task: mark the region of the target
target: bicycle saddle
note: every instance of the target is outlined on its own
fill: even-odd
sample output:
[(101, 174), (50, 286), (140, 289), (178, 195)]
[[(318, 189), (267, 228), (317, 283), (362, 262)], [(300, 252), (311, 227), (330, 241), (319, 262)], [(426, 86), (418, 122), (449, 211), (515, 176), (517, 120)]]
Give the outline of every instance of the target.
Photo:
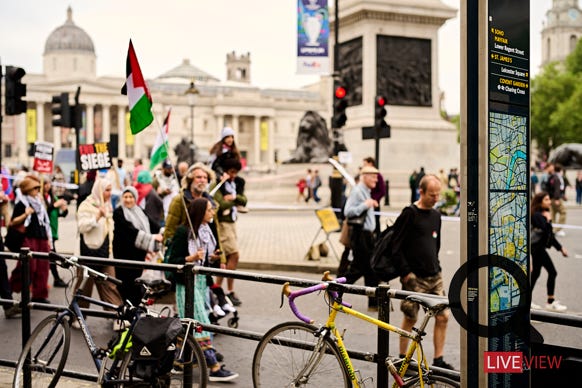
[(441, 298), (437, 298), (429, 296), (411, 295), (407, 297), (406, 296), (406, 300), (418, 303), (424, 307), (431, 310), (438, 312), (445, 309), (449, 307), (448, 301)]
[(144, 278), (140, 277), (135, 279), (135, 283), (139, 285), (143, 285), (150, 289), (157, 294), (165, 292), (171, 289), (171, 282), (165, 279), (154, 279)]

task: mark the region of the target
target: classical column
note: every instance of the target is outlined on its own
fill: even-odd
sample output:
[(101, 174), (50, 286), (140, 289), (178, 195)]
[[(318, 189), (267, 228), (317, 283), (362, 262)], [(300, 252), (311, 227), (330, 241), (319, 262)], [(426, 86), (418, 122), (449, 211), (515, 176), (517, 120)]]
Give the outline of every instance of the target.
[(260, 116), (256, 116), (254, 117), (253, 140), (253, 164), (256, 166), (260, 164), (261, 157), (260, 143), (261, 139), (260, 122)]
[(274, 145), (274, 121), (272, 117), (268, 117), (267, 119), (268, 131), (268, 139), (267, 162), (268, 162), (271, 167), (275, 164), (275, 160), (274, 156), (275, 152)]
[(121, 160), (126, 158), (126, 145), (125, 112), (125, 106), (118, 106), (118, 120), (117, 118), (118, 126), (118, 156)]
[[(235, 134), (235, 142), (239, 132), (239, 116), (237, 115), (232, 115), (232, 129), (234, 130)], [(222, 128), (221, 129), (222, 131)]]
[(103, 141), (108, 143), (110, 140), (111, 125), (110, 110), (110, 106), (108, 105), (102, 105), (102, 118), (103, 122), (102, 123), (103, 127), (102, 138)]
[(44, 141), (45, 137), (44, 118), (44, 103), (42, 102), (38, 102), (36, 103), (37, 109), (36, 107), (37, 117), (37, 123), (36, 121), (37, 133), (36, 140), (39, 141)]
[(86, 118), (87, 116), (86, 125), (86, 144), (92, 144), (95, 142), (94, 135), (94, 105), (92, 104), (87, 104), (86, 107)]

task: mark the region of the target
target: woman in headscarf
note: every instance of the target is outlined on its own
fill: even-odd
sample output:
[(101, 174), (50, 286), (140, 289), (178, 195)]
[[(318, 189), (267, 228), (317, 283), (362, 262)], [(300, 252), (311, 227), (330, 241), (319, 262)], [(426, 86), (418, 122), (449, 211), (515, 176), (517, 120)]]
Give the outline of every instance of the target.
[[(172, 264), (179, 264), (192, 263), (202, 266), (208, 266), (210, 262), (220, 260), (220, 253), (217, 242), (209, 225), (215, 214), (212, 204), (207, 198), (195, 198), (188, 207), (189, 218), (192, 225), (192, 230), (187, 221), (178, 227), (172, 239), (170, 255), (168, 262)], [(216, 352), (212, 344), (210, 333), (206, 331), (194, 334), (196, 339), (203, 349), (209, 370), (209, 381), (227, 381), (236, 378), (238, 374), (224, 369), (224, 364), (222, 368), (216, 358)], [(194, 319), (204, 324), (210, 324), (206, 308), (207, 300), (209, 296), (209, 288), (206, 276), (196, 276), (194, 287), (195, 293)], [(176, 299), (179, 317), (185, 317), (185, 287), (183, 275), (176, 274)], [(220, 268), (226, 268), (223, 263)]]
[[(136, 203), (138, 196), (137, 190), (131, 186), (126, 186), (122, 192), (120, 205), (113, 213), (114, 226), (113, 249), (113, 254), (116, 259), (142, 261), (151, 260), (153, 253), (159, 251), (163, 237), (159, 232), (160, 228), (159, 223), (143, 211)], [(142, 269), (116, 267), (117, 278), (123, 281), (123, 285), (119, 286), (119, 290), (124, 300), (129, 300), (133, 305), (138, 305), (143, 293), (142, 289), (134, 283), (135, 279), (140, 277), (143, 271)]]
[[(110, 181), (104, 178), (98, 178), (95, 182), (92, 188), (91, 193), (78, 207), (77, 220), (80, 237), (80, 252), (81, 256), (89, 256), (103, 258), (112, 258), (113, 227), (111, 197), (112, 185)], [(83, 294), (87, 296), (91, 295), (94, 281), (96, 286), (101, 300), (117, 305), (122, 305), (122, 300), (118, 290), (114, 284), (107, 281), (99, 280), (93, 281), (91, 277), (86, 283)], [(115, 277), (115, 268), (111, 265), (105, 265), (94, 269)], [(75, 291), (80, 287), (82, 279), (79, 275), (75, 287)], [(80, 307), (88, 307), (88, 302), (83, 301), (79, 301)]]
[[(52, 237), (49, 218), (40, 193), (40, 181), (36, 176), (28, 175), (21, 182), (19, 187), (20, 192), (16, 199), (11, 220), (11, 226), (25, 225), (25, 237), (22, 246), (27, 247), (34, 252), (50, 252)], [(41, 303), (51, 303), (48, 299), (48, 291), (49, 263), (47, 260), (35, 259), (30, 259), (30, 276), (32, 288), (32, 297), (31, 301)], [(10, 279), (11, 288), (13, 292), (20, 292), (22, 288), (21, 269), (21, 263), (18, 261)]]

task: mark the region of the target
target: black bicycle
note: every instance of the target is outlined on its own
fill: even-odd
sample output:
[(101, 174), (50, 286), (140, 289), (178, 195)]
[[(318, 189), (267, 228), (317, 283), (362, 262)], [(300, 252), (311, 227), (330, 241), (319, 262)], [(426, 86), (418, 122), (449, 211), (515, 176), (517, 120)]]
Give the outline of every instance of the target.
[[(164, 282), (137, 281), (144, 286), (145, 291), (139, 306), (134, 306), (127, 300), (121, 307), (82, 295), (81, 290), (89, 277), (121, 284), (121, 281), (79, 263), (76, 257), (68, 258), (52, 252), (51, 257), (60, 266), (64, 268), (76, 267), (83, 270), (83, 283), (72, 299), (68, 307), (47, 317), (38, 324), (23, 348), (16, 367), (12, 387), (24, 387), (25, 383), (32, 381), (35, 387), (56, 387), (65, 365), (69, 351), (71, 336), (71, 326), (74, 321), (78, 321), (82, 334), (89, 349), (98, 373), (98, 383), (103, 387), (206, 387), (208, 378), (207, 368), (203, 351), (194, 337), (194, 333), (201, 330), (200, 324), (192, 319), (180, 319), (176, 339), (162, 350), (170, 355), (163, 373), (145, 373), (140, 352), (131, 348), (137, 342), (134, 336), (138, 322), (145, 317), (154, 317), (160, 315), (147, 308), (149, 298), (163, 292), (168, 285)], [(124, 331), (114, 336), (105, 349), (98, 347), (95, 343), (78, 304), (82, 300), (107, 308), (115, 310), (119, 321), (128, 321), (129, 325)]]

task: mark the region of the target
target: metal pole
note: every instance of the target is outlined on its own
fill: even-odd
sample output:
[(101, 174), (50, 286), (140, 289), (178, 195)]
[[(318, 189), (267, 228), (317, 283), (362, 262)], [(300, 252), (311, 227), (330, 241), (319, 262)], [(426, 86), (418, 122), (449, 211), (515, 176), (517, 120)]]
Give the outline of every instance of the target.
[[(187, 263), (183, 268), (185, 287), (185, 301), (184, 312), (185, 318), (194, 318), (195, 283), (196, 279), (196, 275), (193, 271), (194, 266), (190, 263)], [(192, 387), (192, 364), (189, 363), (184, 366), (183, 375), (183, 382), (185, 387)], [(183, 346), (184, 348), (184, 354), (189, 354), (190, 350), (188, 345), (187, 338), (184, 338)], [(199, 276), (205, 276), (204, 274)]]
[[(334, 81), (333, 92), (335, 93), (336, 82), (339, 78), (339, 57), (339, 0), (335, 0), (334, 5), (334, 57), (333, 61), (334, 65), (334, 75), (333, 73)], [(331, 206), (335, 208), (343, 208), (342, 187), (342, 177), (335, 167), (329, 180), (331, 195)], [(333, 142), (333, 155), (336, 160), (338, 159), (339, 143), (339, 128), (332, 128)], [(332, 97), (332, 105), (334, 101)], [(332, 124), (333, 126), (333, 120), (331, 120)]]
[[(22, 284), (21, 295), (22, 325), (21, 332), (23, 345), (27, 342), (30, 336), (31, 328), (31, 321), (30, 323), (31, 316), (29, 307), (30, 299), (30, 248), (21, 248), (19, 255), (19, 259), (21, 264), (21, 278)], [(31, 388), (31, 383), (30, 364), (31, 356), (29, 351), (26, 357), (23, 369), (23, 386), (26, 388)]]
[[(378, 356), (377, 365), (377, 387), (388, 387), (388, 372), (385, 361), (389, 354), (389, 332), (378, 327), (377, 332), (377, 352)], [(378, 305), (379, 309), (378, 314), (378, 320), (388, 323), (390, 322), (390, 298), (388, 294), (390, 286), (386, 284), (381, 284), (377, 289)]]
[(192, 104), (190, 105), (191, 111), (191, 135), (191, 139), (192, 143), (191, 148), (191, 156), (192, 164), (195, 162), (194, 157), (194, 143), (195, 145), (194, 138), (194, 105)]

